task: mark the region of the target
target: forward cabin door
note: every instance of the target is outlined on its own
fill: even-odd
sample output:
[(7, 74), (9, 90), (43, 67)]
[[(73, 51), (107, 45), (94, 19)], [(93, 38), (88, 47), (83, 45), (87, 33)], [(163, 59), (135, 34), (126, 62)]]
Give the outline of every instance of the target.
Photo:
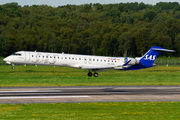
[(28, 62), (30, 61), (30, 52), (25, 52), (25, 61)]

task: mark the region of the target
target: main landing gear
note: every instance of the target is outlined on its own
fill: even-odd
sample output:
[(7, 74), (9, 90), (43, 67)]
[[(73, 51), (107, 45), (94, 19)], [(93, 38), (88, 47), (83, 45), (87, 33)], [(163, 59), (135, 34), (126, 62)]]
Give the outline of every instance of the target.
[(93, 72), (90, 72), (90, 69), (87, 75), (90, 77), (92, 77), (90, 76), (94, 75), (94, 77), (98, 77), (98, 72), (97, 74), (95, 70), (94, 73), (94, 74), (91, 73)]

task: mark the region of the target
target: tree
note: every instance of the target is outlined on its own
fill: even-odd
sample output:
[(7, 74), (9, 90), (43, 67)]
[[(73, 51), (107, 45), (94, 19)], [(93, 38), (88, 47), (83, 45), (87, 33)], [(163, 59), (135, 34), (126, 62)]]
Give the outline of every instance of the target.
[(144, 16), (144, 20), (148, 18), (151, 22), (152, 21), (156, 15), (157, 14), (153, 11), (148, 11), (150, 12), (146, 12)]
[(176, 53), (178, 53), (178, 57), (180, 54), (180, 46), (179, 48), (180, 44), (180, 32), (176, 37), (175, 41), (175, 45)]
[(138, 30), (137, 31), (134, 36), (135, 36), (136, 45), (138, 53), (142, 55), (140, 56), (143, 56), (144, 52), (147, 51), (147, 48), (149, 40), (148, 37), (149, 39), (149, 29), (145, 28), (141, 28)]
[(4, 35), (0, 34), (0, 55), (2, 56), (6, 56), (7, 55), (7, 51), (9, 46), (9, 42), (7, 37)]
[(107, 33), (103, 35), (102, 40), (103, 38), (100, 48), (98, 50), (101, 55), (105, 55), (106, 56), (111, 55), (111, 46), (112, 48), (111, 43), (111, 34), (109, 33)]
[(147, 8), (148, 5), (145, 5), (142, 1), (137, 7), (138, 10), (142, 10)]
[[(180, 6), (178, 2), (161, 2), (154, 5), (148, 5), (148, 4), (133, 2), (135, 3), (123, 3), (102, 5), (98, 3), (93, 4), (75, 5), (68, 5), (56, 7), (45, 5), (20, 6), (16, 3), (11, 3), (0, 5), (0, 22), (1, 48), (7, 48), (6, 53), (0, 51), (1, 55), (10, 54), (19, 50), (28, 50), (35, 51), (33, 50), (55, 52), (61, 52), (83, 54), (104, 55), (117, 56), (121, 55), (126, 56), (132, 56), (144, 54), (144, 52), (152, 46), (171, 47), (164, 43), (172, 44), (172, 48), (178, 49), (179, 42), (178, 41), (180, 30)], [(8, 47), (3, 43), (7, 42)], [(180, 54), (179, 50), (177, 54)]]
[(119, 47), (118, 48), (120, 52), (121, 52), (124, 57), (125, 57), (129, 54), (128, 53), (132, 46), (133, 40), (133, 34), (132, 36), (131, 32), (124, 32), (126, 33), (122, 33), (119, 37), (118, 39), (119, 43)]

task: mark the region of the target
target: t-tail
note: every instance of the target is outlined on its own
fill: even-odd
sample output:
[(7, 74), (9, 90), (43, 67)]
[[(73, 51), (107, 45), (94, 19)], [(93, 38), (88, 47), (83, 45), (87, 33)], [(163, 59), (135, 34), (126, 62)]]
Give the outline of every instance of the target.
[(154, 62), (158, 56), (160, 52), (164, 52), (162, 51), (169, 52), (174, 52), (176, 51), (172, 50), (165, 49), (161, 47), (158, 47), (154, 46), (152, 47), (151, 47), (149, 51), (143, 56), (139, 59), (140, 63), (140, 64), (130, 67), (131, 70), (135, 70), (145, 68), (151, 67), (155, 66)]

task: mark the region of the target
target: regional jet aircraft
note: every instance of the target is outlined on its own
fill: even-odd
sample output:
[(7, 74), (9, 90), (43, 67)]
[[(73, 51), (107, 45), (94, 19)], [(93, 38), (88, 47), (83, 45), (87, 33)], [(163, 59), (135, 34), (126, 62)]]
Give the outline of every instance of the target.
[(84, 69), (89, 71), (87, 75), (90, 76), (94, 75), (94, 77), (97, 77), (98, 75), (97, 71), (116, 70), (138, 70), (143, 68), (147, 68), (155, 66), (153, 63), (159, 54), (159, 52), (163, 51), (174, 52), (174, 50), (170, 50), (159, 47), (154, 46), (143, 56), (139, 58), (119, 57), (108, 57), (102, 56), (82, 55), (72, 54), (56, 53), (40, 52), (20, 51), (13, 54), (3, 59), (5, 60), (7, 64), (12, 64), (12, 69), (14, 69), (14, 64), (21, 64), (40, 65), (60, 66), (72, 67), (73, 68)]

